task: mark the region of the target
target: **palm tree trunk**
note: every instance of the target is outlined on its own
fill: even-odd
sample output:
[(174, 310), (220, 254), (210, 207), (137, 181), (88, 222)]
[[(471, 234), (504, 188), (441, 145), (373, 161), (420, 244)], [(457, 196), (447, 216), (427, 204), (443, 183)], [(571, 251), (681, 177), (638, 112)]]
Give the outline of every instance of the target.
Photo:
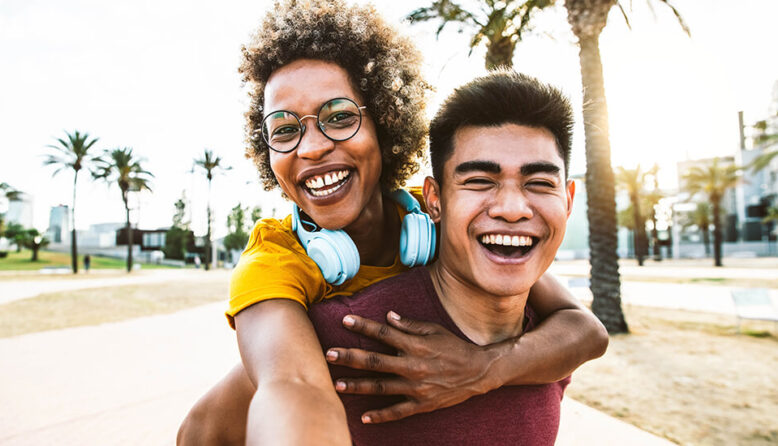
[(77, 239), (76, 230), (75, 219), (76, 197), (76, 189), (78, 173), (78, 170), (75, 170), (74, 178), (73, 193), (73, 202), (71, 212), (71, 260), (73, 273), (77, 275), (78, 269)]
[(656, 212), (652, 210), (651, 222), (652, 220), (652, 233), (651, 231), (652, 245), (653, 257), (654, 261), (662, 261), (662, 256), (659, 243), (657, 225)]
[(711, 197), (713, 213), (714, 234), (714, 264), (717, 268), (723, 266), (722, 261), (722, 243), (723, 241), (720, 214), (720, 197)]
[(485, 66), (487, 70), (492, 70), (498, 67), (504, 66), (509, 68), (513, 66), (512, 61), (513, 55), (515, 48), (515, 42), (512, 41), (510, 37), (501, 36), (496, 40), (492, 41), (490, 40), (487, 46), (487, 53), (485, 57)]
[(621, 307), (617, 246), (617, 223), (615, 207), (615, 182), (611, 162), (609, 139), (607, 106), (605, 98), (602, 68), (598, 44), (598, 34), (590, 37), (579, 36), (581, 75), (582, 75), (586, 158), (587, 212), (590, 233), (589, 238), (591, 271), (592, 311), (602, 321), (609, 333), (621, 333), (629, 331)]
[(639, 266), (643, 266), (646, 254), (645, 239), (646, 241), (645, 226), (642, 216), (640, 212), (639, 202), (639, 198), (637, 194), (632, 194), (631, 199), (633, 206), (633, 216), (635, 227), (634, 237), (635, 251), (635, 255)]
[(133, 252), (133, 234), (131, 225), (130, 220), (130, 210), (126, 193), (123, 193), (123, 200), (125, 205), (126, 215), (126, 231), (128, 243), (127, 270), (128, 273), (130, 273), (132, 269), (133, 261), (132, 250)]
[(208, 182), (207, 212), (207, 229), (205, 249), (205, 269), (207, 272), (210, 268), (211, 258), (211, 208), (210, 204), (211, 190), (211, 180), (209, 177)]
[(702, 229), (703, 235), (703, 240), (705, 256), (708, 257), (710, 254), (710, 240), (709, 231), (707, 227), (704, 229)]

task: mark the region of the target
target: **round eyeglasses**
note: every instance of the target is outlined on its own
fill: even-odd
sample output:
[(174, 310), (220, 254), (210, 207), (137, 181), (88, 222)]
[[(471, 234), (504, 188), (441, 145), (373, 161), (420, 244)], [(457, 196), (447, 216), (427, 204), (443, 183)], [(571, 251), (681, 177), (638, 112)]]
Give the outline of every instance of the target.
[(284, 153), (291, 152), (297, 148), (307, 127), (301, 122), (307, 118), (316, 118), (316, 125), (327, 138), (333, 141), (344, 141), (353, 137), (360, 130), (362, 118), (362, 111), (367, 106), (358, 106), (353, 100), (346, 98), (334, 98), (324, 103), (320, 108), (317, 115), (307, 115), (299, 117), (293, 112), (285, 110), (279, 110), (271, 112), (263, 119), (261, 131), (264, 140), (273, 151)]

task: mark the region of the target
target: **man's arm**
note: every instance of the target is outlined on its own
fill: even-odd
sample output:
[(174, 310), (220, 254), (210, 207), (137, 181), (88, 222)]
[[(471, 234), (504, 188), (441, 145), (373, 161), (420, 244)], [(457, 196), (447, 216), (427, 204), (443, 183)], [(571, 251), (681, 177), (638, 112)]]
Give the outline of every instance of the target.
[(379, 410), (367, 412), (363, 418), (373, 423), (390, 421), (456, 404), (472, 397), (505, 385), (543, 384), (557, 381), (569, 375), (581, 364), (602, 355), (607, 347), (608, 335), (602, 324), (565, 288), (549, 274), (545, 274), (532, 289), (529, 301), (534, 310), (545, 320), (534, 329), (520, 337), (481, 347), (464, 341), (439, 325), (402, 318), (390, 312), (387, 318), (389, 326), (355, 316), (343, 324), (353, 331), (372, 337), (397, 349), (399, 356), (384, 355), (357, 349), (330, 349), (326, 357), (330, 362), (355, 368), (397, 374), (397, 378), (375, 379), (339, 379), (335, 388), (342, 393), (376, 394), (400, 394), (408, 396), (407, 401)]
[(257, 389), (250, 406), (247, 425), (247, 444), (320, 445), (351, 445), (344, 408), (333, 388), (328, 368), (312, 325), (302, 305), (294, 301), (285, 299), (262, 301), (238, 313), (235, 319), (239, 347), (244, 366)]

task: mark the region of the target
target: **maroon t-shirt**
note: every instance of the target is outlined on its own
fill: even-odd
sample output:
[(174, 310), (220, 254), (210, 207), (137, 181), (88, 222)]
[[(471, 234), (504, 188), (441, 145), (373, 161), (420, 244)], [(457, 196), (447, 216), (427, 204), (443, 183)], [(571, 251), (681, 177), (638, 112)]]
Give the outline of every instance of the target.
[[(561, 399), (569, 378), (556, 383), (527, 386), (505, 386), (448, 408), (412, 416), (402, 420), (382, 424), (368, 425), (361, 423), (360, 417), (367, 410), (383, 408), (403, 400), (405, 397), (354, 395), (340, 395), (346, 410), (350, 432), (355, 445), (425, 445), (553, 445), (558, 431)], [(393, 310), (405, 317), (438, 323), (463, 339), (471, 342), (457, 327), (443, 308), (435, 291), (427, 269), (420, 267), (374, 285), (353, 296), (333, 298), (311, 307), (309, 314), (324, 350), (333, 347), (359, 348), (395, 355), (394, 350), (376, 341), (350, 332), (342, 327), (341, 322), (344, 315), (353, 314), (383, 322), (388, 311)], [(375, 373), (330, 365), (332, 378), (379, 376)], [(536, 314), (527, 306), (525, 312), (524, 331), (531, 329), (536, 321)]]

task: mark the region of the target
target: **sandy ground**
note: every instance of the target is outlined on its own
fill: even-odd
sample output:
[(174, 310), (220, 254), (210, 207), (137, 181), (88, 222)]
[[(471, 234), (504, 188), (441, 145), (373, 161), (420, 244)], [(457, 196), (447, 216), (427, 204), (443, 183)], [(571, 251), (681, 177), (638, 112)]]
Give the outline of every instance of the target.
[(632, 331), (630, 335), (612, 336), (608, 351), (604, 357), (584, 365), (575, 373), (567, 395), (648, 431), (681, 444), (730, 445), (761, 445), (778, 443), (778, 342), (775, 324), (754, 322), (743, 323), (744, 332), (768, 336), (760, 337), (736, 333), (734, 316), (641, 307), (625, 306), (626, 317)]

